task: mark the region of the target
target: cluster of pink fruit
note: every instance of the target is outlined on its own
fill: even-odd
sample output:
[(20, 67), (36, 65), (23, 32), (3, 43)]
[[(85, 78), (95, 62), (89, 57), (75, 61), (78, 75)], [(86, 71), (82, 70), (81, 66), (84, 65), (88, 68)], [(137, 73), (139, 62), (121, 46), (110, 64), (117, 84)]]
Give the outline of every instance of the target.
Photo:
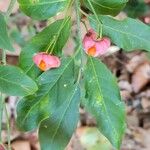
[[(102, 55), (106, 53), (111, 44), (111, 42), (109, 38), (108, 37), (98, 38), (98, 36), (96, 32), (92, 29), (90, 29), (86, 34), (83, 39), (83, 47), (85, 52), (89, 55), (95, 57)], [(45, 52), (41, 52), (34, 55), (33, 60), (36, 65), (43, 71), (46, 71), (52, 68), (57, 68), (59, 67), (61, 63), (59, 57), (49, 54)]]

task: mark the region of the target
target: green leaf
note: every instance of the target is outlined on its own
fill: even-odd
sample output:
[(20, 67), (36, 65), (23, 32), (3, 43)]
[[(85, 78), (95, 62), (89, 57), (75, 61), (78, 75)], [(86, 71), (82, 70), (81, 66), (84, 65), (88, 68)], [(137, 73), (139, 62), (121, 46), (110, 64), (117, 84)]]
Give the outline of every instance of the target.
[[(130, 51), (139, 49), (143, 49), (149, 51), (150, 51), (150, 27), (141, 22), (141, 21), (129, 18), (127, 18), (123, 20), (120, 21), (115, 19), (111, 17), (105, 16), (99, 16), (99, 19), (102, 21), (103, 25), (103, 35), (106, 36), (110, 37), (113, 43), (127, 51)], [(92, 26), (96, 29), (98, 28), (96, 19), (93, 16), (89, 18)]]
[(17, 67), (11, 66), (0, 66), (0, 91), (9, 95), (20, 96), (25, 96), (30, 95), (37, 91), (38, 88), (35, 82), (29, 77), (25, 74), (24, 74), (22, 70)]
[(21, 10), (27, 15), (33, 18), (33, 19), (42, 20), (47, 19), (56, 15), (56, 13), (61, 12), (59, 11), (63, 11), (66, 6), (66, 5), (68, 2), (68, 0), (18, 0), (19, 5)]
[[(128, 0), (89, 0), (91, 3), (94, 9), (97, 14), (109, 15), (113, 15), (114, 16), (118, 14), (125, 6)], [(88, 2), (88, 0), (83, 0), (83, 4), (92, 11), (91, 7)]]
[(10, 40), (8, 36), (7, 29), (7, 27), (4, 16), (0, 13), (0, 48), (5, 50), (14, 51), (14, 49)]
[(62, 60), (62, 62), (61, 67), (57, 68), (58, 69), (53, 69), (43, 73), (38, 79), (39, 89), (35, 94), (31, 96), (25, 97), (18, 103), (17, 110), (17, 123), (18, 127), (22, 130), (26, 130), (27, 131), (32, 130), (38, 127), (39, 123), (44, 119), (50, 116), (50, 114), (63, 104), (70, 96), (71, 93), (74, 87), (75, 77), (75, 69), (76, 69), (73, 58), (66, 58)]
[(118, 86), (117, 85), (116, 80), (114, 77), (104, 64), (98, 60), (99, 59), (89, 57), (88, 60), (85, 70), (84, 74), (85, 88), (86, 91), (85, 98), (83, 101), (83, 104), (87, 110), (89, 110), (94, 117), (95, 117), (97, 121), (98, 127), (102, 134), (104, 134), (112, 144), (115, 147), (119, 149), (121, 142), (125, 129), (125, 110), (124, 105), (121, 99)]
[(56, 45), (55, 43), (53, 54), (57, 55), (61, 55), (62, 51), (62, 49), (66, 43), (70, 34), (71, 25), (71, 21), (70, 18), (66, 18), (68, 19), (60, 20), (59, 20), (53, 23), (47, 27), (41, 32), (39, 33), (35, 36), (26, 44), (21, 53), (20, 58), (20, 67), (30, 76), (34, 79), (40, 74), (40, 72), (38, 68), (34, 65), (32, 58), (35, 53), (41, 52), (45, 52), (48, 47), (50, 43), (54, 38), (54, 37), (58, 36), (58, 38), (56, 41)]
[[(39, 136), (42, 150), (50, 150), (48, 149), (57, 150), (64, 150), (67, 145), (69, 142), (76, 128), (78, 122), (79, 116), (79, 108), (80, 96), (80, 92), (78, 86), (79, 85), (75, 85), (71, 87), (67, 94), (68, 94), (68, 98), (66, 99), (63, 98), (60, 93), (61, 100), (63, 101), (62, 105), (57, 105), (56, 109), (55, 110), (50, 117), (42, 122), (40, 126), (39, 132)], [(57, 102), (55, 103), (59, 104), (57, 100), (56, 99)]]
[(148, 14), (149, 10), (150, 10), (150, 6), (146, 4), (144, 0), (131, 0), (133, 1), (130, 0), (127, 4), (124, 10), (127, 14), (128, 16), (134, 18), (138, 18), (143, 16), (147, 14)]

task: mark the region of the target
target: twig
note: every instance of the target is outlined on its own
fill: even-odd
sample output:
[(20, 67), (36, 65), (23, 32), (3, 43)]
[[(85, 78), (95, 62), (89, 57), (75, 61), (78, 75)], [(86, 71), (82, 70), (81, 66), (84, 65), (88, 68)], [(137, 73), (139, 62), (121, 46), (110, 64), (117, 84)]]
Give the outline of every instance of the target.
[(77, 23), (78, 35), (79, 43), (80, 51), (80, 55), (81, 61), (80, 68), (78, 76), (77, 83), (79, 83), (81, 78), (83, 67), (83, 49), (81, 35), (80, 20), (81, 22), (80, 11), (80, 2), (81, 1), (77, 0), (75, 2), (76, 17)]

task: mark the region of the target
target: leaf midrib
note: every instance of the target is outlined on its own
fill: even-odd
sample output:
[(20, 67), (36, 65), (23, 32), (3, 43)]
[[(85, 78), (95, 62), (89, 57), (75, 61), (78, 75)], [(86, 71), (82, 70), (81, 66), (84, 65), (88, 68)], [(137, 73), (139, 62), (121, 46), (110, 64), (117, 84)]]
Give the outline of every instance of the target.
[(65, 115), (69, 107), (70, 106), (74, 96), (76, 94), (76, 90), (77, 90), (78, 85), (77, 83), (72, 94), (70, 97), (69, 101), (68, 99), (68, 104), (65, 110), (64, 111), (64, 112), (61, 119), (60, 120), (60, 121), (57, 127), (51, 140), (51, 143), (53, 143), (54, 139), (57, 134), (62, 122)]
[[(149, 41), (145, 39), (141, 38), (140, 37), (135, 35), (136, 34), (132, 34), (128, 32), (124, 32), (120, 30), (118, 30), (109, 26), (103, 24), (104, 27), (105, 25), (105, 27), (115, 31), (119, 32), (123, 34), (132, 36), (138, 39), (146, 42), (147, 43), (149, 43)], [(98, 23), (94, 20), (96, 19), (93, 19), (91, 16), (90, 18), (96, 23)]]
[[(0, 18), (2, 20), (1, 23), (3, 26), (0, 28), (0, 33), (1, 31), (5, 33), (1, 35), (5, 35), (6, 40), (4, 40), (4, 37), (0, 36), (1, 41), (4, 44), (5, 47), (8, 47), (5, 49), (12, 50), (12, 46), (10, 44), (11, 44), (8, 37), (8, 39), (7, 28), (6, 28), (6, 23), (4, 17)], [(4, 31), (2, 31), (3, 29)], [(8, 48), (9, 47), (9, 48)]]
[(56, 3), (65, 2), (67, 0), (59, 0), (57, 1), (52, 1), (54, 2), (48, 1), (50, 2), (37, 3), (33, 4), (35, 3), (30, 4), (26, 4), (20, 3), (20, 6), (35, 6), (35, 7), (40, 5), (44, 5)]
[(3, 82), (4, 79), (4, 81), (18, 86), (22, 87), (27, 94), (31, 94), (30, 93), (29, 91), (31, 90), (27, 90), (29, 89), (25, 87), (25, 86), (17, 84), (16, 82), (10, 81), (4, 78), (0, 77), (0, 78)]
[(112, 125), (111, 120), (108, 114), (109, 114), (107, 110), (106, 106), (104, 102), (104, 97), (101, 90), (100, 83), (99, 85), (100, 82), (98, 78), (97, 71), (96, 73), (95, 66), (91, 57), (90, 58), (90, 59), (92, 66), (94, 74), (95, 74), (96, 80), (97, 85), (100, 93), (99, 92), (100, 96), (101, 98), (102, 96), (102, 100), (100, 100), (102, 103), (104, 107), (105, 112), (107, 115), (106, 116), (109, 123), (110, 125), (111, 123), (111, 126), (115, 134), (115, 137), (118, 137), (117, 134), (115, 127)]
[[(91, 0), (92, 2), (104, 8), (112, 10), (119, 8), (117, 7), (109, 7), (105, 5), (103, 5), (99, 3), (95, 2), (97, 1)], [(122, 6), (124, 4), (123, 2)]]
[(28, 116), (32, 110), (34, 108), (40, 103), (43, 98), (47, 95), (57, 82), (65, 71), (70, 64), (73, 59), (74, 58), (72, 58), (65, 67), (62, 71), (62, 72), (58, 77), (54, 83), (53, 81), (53, 84), (48, 91), (48, 92), (45, 93), (44, 96), (42, 96), (36, 104), (35, 103), (33, 107), (31, 107), (31, 110), (30, 108), (27, 114), (26, 114), (22, 122), (22, 124), (23, 124)]
[(120, 32), (120, 33), (132, 36), (140, 40), (142, 40), (146, 42), (147, 43), (149, 43), (149, 41), (145, 39), (141, 38), (140, 37), (135, 35), (136, 34), (132, 34), (128, 32), (124, 32), (119, 30), (117, 30), (114, 28), (108, 27), (110, 26), (105, 25), (106, 27), (111, 29), (112, 30)]
[[(60, 28), (57, 33), (58, 34), (55, 34), (52, 36), (57, 35), (55, 36), (59, 37), (59, 34), (60, 36), (62, 30), (65, 26), (69, 20), (70, 19), (65, 19), (67, 20), (63, 20), (60, 26)], [(25, 71), (26, 75), (34, 65), (33, 60), (32, 63), (28, 70)], [(58, 39), (59, 38), (57, 38), (57, 39)]]

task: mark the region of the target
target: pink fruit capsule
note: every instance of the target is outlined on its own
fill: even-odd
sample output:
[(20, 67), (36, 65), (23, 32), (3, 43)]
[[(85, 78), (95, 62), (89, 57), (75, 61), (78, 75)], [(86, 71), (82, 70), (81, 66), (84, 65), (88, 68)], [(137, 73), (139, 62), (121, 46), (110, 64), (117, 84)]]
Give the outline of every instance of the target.
[(59, 67), (61, 63), (59, 58), (56, 56), (48, 54), (44, 52), (42, 52), (35, 54), (33, 57), (33, 61), (42, 71), (46, 71), (52, 68), (58, 68)]
[(96, 57), (100, 55), (102, 55), (106, 53), (108, 48), (110, 47), (111, 43), (110, 39), (107, 37), (105, 37), (97, 39), (97, 35), (95, 31), (92, 29), (91, 28), (85, 36), (84, 35), (83, 42), (83, 46), (86, 53), (91, 56)]
[(1, 144), (0, 145), (0, 150), (5, 150), (4, 146)]

